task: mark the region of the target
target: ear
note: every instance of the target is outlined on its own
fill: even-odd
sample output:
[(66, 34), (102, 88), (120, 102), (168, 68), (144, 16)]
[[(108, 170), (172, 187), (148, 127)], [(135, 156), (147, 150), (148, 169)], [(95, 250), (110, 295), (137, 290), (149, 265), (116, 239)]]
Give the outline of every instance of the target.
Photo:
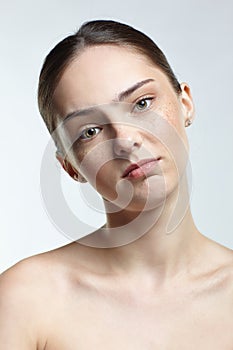
[(57, 151), (56, 152), (56, 156), (57, 160), (58, 160), (65, 171), (75, 180), (83, 183), (88, 181), (80, 174), (79, 173), (67, 159), (65, 158), (64, 157), (61, 152)]
[(191, 124), (192, 123), (195, 117), (195, 110), (192, 96), (190, 88), (187, 83), (184, 83), (184, 82), (180, 84), (181, 88), (181, 93), (180, 97), (183, 111), (184, 119), (184, 124), (187, 125), (185, 124), (189, 125), (189, 120)]

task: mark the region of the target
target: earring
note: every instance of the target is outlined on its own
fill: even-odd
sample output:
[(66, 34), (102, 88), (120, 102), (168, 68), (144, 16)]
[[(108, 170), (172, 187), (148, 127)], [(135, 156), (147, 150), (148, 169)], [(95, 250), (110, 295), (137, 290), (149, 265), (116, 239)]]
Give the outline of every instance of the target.
[(185, 122), (185, 127), (189, 127), (192, 123), (192, 120), (191, 119), (187, 119)]

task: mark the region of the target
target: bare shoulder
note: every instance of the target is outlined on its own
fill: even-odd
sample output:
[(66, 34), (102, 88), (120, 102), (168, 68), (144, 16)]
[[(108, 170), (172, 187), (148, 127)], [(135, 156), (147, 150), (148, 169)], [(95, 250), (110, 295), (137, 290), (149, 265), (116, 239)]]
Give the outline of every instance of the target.
[(229, 284), (232, 288), (232, 302), (233, 300), (233, 250), (232, 250), (228, 248), (224, 247), (225, 248), (226, 264), (224, 266), (223, 271), (226, 277), (226, 278), (229, 282)]
[(37, 349), (38, 334), (37, 323), (38, 316), (35, 289), (33, 286), (35, 279), (32, 273), (32, 266), (27, 262), (23, 261), (18, 263), (0, 275), (0, 343), (4, 345), (4, 349), (8, 350), (15, 348), (20, 349)]
[(232, 302), (233, 300), (233, 250), (216, 242), (210, 240), (210, 250), (208, 255), (207, 256), (208, 262), (213, 266), (215, 266), (213, 274), (216, 280), (216, 283), (219, 282), (219, 286), (222, 286), (222, 289), (231, 293), (232, 293)]
[(61, 277), (65, 274), (68, 269), (68, 259), (65, 258), (65, 251), (68, 256), (67, 249), (69, 245), (46, 252), (42, 253), (23, 259), (5, 271), (0, 276), (0, 289), (3, 294), (16, 293), (17, 289), (17, 295), (26, 296), (32, 295), (37, 295), (50, 290), (52, 286), (62, 279)]
[(55, 290), (62, 292), (65, 288), (64, 280), (61, 276), (65, 275), (64, 266), (62, 269), (62, 263), (59, 264), (57, 254), (55, 250), (50, 252), (39, 254), (22, 260), (4, 272), (0, 276), (0, 343), (5, 345), (6, 350), (15, 348), (20, 349), (44, 349), (44, 345), (46, 341), (46, 328), (52, 320), (49, 315), (54, 314), (57, 302)]
[(51, 300), (54, 300), (54, 291), (59, 298), (59, 293), (63, 293), (69, 290), (73, 271), (75, 272), (76, 277), (81, 276), (82, 256), (78, 251), (75, 243), (71, 243), (55, 249), (26, 258), (22, 260), (1, 274), (0, 275), (0, 295), (10, 299), (14, 298), (17, 299), (21, 298), (26, 300), (28, 304), (34, 305), (33, 308), (41, 302), (46, 308), (46, 302), (50, 299), (49, 303), (51, 306)]

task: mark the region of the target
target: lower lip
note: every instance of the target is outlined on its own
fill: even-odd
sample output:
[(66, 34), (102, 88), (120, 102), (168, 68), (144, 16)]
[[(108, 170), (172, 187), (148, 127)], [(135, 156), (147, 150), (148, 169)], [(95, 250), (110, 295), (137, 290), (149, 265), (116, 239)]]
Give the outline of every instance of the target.
[(133, 170), (128, 174), (125, 178), (137, 179), (143, 177), (144, 177), (150, 173), (155, 167), (158, 163), (159, 163), (160, 159), (152, 161), (151, 161), (140, 166), (140, 167)]

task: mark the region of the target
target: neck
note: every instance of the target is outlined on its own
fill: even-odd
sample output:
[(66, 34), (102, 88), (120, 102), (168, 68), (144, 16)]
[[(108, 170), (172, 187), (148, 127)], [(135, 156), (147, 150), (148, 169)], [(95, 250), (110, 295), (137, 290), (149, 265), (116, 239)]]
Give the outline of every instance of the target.
[[(149, 210), (142, 213), (125, 210), (107, 214), (107, 222), (106, 227), (112, 229), (120, 226), (120, 231), (124, 231), (122, 236), (118, 233), (118, 246), (107, 249), (107, 255), (113, 269), (121, 274), (123, 272), (137, 275), (142, 273), (144, 276), (146, 271), (160, 280), (164, 280), (169, 279), (182, 273), (189, 270), (191, 264), (197, 260), (205, 238), (197, 229), (190, 211), (189, 200), (190, 195), (187, 182), (186, 174), (181, 180), (179, 188), (174, 191), (170, 196), (166, 198), (166, 202), (152, 210)], [(111, 204), (107, 202), (105, 204), (107, 213)], [(122, 230), (122, 226), (127, 229)]]
[(203, 251), (206, 238), (199, 232), (194, 223), (189, 206), (189, 193), (186, 176), (185, 174), (180, 182), (179, 187), (175, 190), (167, 197), (165, 202), (153, 209), (140, 212), (131, 211), (127, 209), (114, 211), (114, 207), (111, 202), (105, 202), (107, 217), (107, 221), (106, 226), (92, 234), (80, 240), (80, 243), (96, 248), (107, 248), (100, 251), (104, 261), (105, 266), (109, 266), (112, 272), (116, 274), (128, 276), (139, 280), (144, 279), (148, 276), (159, 283), (170, 280), (174, 277), (189, 271), (191, 265), (195, 264), (200, 259), (201, 251)]

